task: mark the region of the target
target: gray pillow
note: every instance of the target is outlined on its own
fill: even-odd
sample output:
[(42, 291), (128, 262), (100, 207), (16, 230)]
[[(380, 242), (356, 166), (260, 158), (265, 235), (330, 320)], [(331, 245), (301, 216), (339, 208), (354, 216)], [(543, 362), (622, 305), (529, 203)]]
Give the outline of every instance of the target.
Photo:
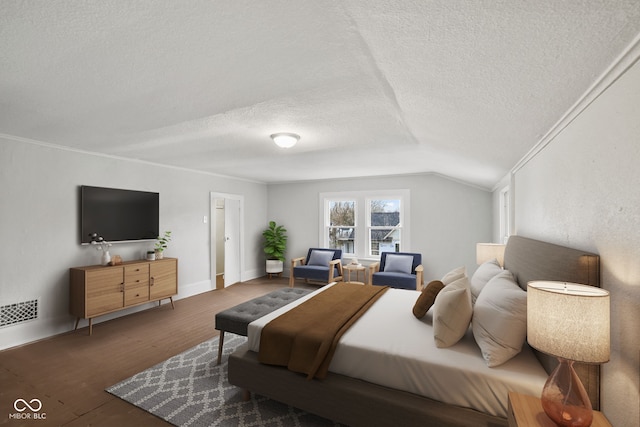
[(526, 339), (527, 325), (527, 292), (521, 289), (514, 279), (512, 274), (508, 270), (504, 270), (488, 281), (476, 301), (473, 311), (472, 329), (474, 337), (489, 368), (499, 366), (520, 353)]
[(308, 265), (322, 266), (329, 267), (329, 262), (333, 259), (334, 251), (317, 250), (312, 250), (309, 260)]
[(384, 272), (390, 272), (410, 274), (412, 273), (413, 256), (407, 255), (387, 254), (385, 263)]
[(476, 304), (475, 303), (482, 290), (491, 279), (504, 271), (495, 258), (480, 265), (473, 275), (470, 280), (471, 284), (472, 304)]

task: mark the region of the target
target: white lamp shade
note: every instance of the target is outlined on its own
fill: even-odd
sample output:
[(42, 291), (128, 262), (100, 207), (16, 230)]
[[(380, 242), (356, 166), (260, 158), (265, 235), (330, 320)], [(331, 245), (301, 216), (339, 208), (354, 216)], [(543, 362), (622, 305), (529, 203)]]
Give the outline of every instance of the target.
[(277, 133), (270, 136), (277, 145), (282, 148), (288, 148), (293, 147), (297, 143), (300, 138), (300, 136), (296, 134), (290, 133)]
[(596, 287), (572, 283), (545, 281), (531, 281), (527, 287), (527, 339), (531, 346), (545, 353), (569, 360), (590, 363), (606, 363), (610, 356), (610, 297), (608, 291)]
[(476, 248), (476, 261), (479, 266), (485, 262), (497, 259), (500, 266), (504, 266), (504, 254), (506, 245), (502, 244), (490, 243), (477, 243)]

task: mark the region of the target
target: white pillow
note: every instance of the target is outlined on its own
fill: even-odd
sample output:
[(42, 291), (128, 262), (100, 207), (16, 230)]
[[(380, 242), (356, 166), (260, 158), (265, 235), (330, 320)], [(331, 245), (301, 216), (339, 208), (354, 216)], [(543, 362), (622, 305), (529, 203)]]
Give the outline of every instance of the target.
[(473, 312), (471, 301), (470, 284), (467, 276), (463, 277), (445, 286), (438, 294), (434, 302), (433, 315), (433, 323), (434, 339), (437, 347), (440, 348), (450, 347), (459, 341), (464, 335), (469, 327)]
[(505, 270), (494, 277), (487, 283), (476, 301), (473, 311), (473, 317), (472, 328), (475, 340), (480, 348), (484, 359), (489, 367), (499, 366), (518, 354), (521, 350), (526, 338), (527, 298), (526, 292), (519, 287), (509, 271)]
[(471, 285), (472, 303), (475, 304), (477, 298), (488, 281), (503, 271), (496, 259), (488, 261), (479, 266), (471, 278)]
[(461, 278), (466, 276), (466, 267), (462, 266), (451, 271), (444, 276), (441, 281), (445, 286), (454, 282)]
[(414, 257), (409, 255), (386, 254), (384, 272), (390, 272), (410, 274), (412, 273), (412, 269), (413, 261)]

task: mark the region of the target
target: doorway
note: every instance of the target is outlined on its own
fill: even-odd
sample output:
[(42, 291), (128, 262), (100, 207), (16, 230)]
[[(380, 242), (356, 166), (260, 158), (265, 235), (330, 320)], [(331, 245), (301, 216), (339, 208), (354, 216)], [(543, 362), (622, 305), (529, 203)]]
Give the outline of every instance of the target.
[(241, 276), (243, 261), (243, 247), (242, 243), (243, 229), (243, 196), (224, 193), (211, 193), (211, 224), (210, 228), (211, 240), (211, 279), (214, 289), (221, 289), (241, 281)]

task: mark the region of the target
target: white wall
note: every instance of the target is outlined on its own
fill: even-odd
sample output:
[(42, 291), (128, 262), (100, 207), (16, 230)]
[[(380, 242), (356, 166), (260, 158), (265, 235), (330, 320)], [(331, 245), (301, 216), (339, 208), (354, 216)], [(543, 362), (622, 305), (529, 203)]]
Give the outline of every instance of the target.
[(611, 293), (611, 361), (603, 365), (602, 388), (602, 409), (614, 426), (640, 426), (640, 161), (640, 64), (636, 63), (577, 117), (539, 153), (520, 168), (515, 170), (515, 230), (517, 234), (598, 253), (601, 257), (601, 285)]
[[(39, 298), (39, 319), (0, 328), (0, 349), (17, 345), (73, 329), (75, 319), (68, 313), (69, 267), (98, 264), (101, 254), (92, 247), (79, 245), (78, 190), (79, 185), (89, 185), (160, 192), (160, 231), (171, 230), (173, 239), (165, 254), (179, 259), (179, 298), (212, 289), (210, 260), (209, 223), (203, 223), (203, 216), (210, 216), (210, 191), (245, 195), (245, 239), (244, 280), (263, 274), (260, 235), (266, 216), (266, 185), (144, 163), (65, 150), (59, 148), (0, 137), (0, 265), (0, 305)], [(126, 260), (142, 258), (144, 252), (153, 246), (153, 242), (114, 244), (110, 254), (119, 254)], [(116, 315), (99, 317), (96, 322), (131, 312), (131, 308)]]
[(410, 189), (410, 204), (411, 250), (422, 253), (426, 282), (439, 278), (452, 269), (465, 264), (470, 275), (475, 271), (475, 246), (477, 242), (491, 242), (492, 196), (490, 192), (432, 174), (387, 177), (329, 180), (310, 182), (269, 185), (268, 190), (269, 197), (268, 218), (286, 227), (289, 236), (285, 267), (287, 275), (290, 267), (290, 259), (306, 255), (308, 248), (319, 245), (319, 194), (325, 192), (406, 189)]

